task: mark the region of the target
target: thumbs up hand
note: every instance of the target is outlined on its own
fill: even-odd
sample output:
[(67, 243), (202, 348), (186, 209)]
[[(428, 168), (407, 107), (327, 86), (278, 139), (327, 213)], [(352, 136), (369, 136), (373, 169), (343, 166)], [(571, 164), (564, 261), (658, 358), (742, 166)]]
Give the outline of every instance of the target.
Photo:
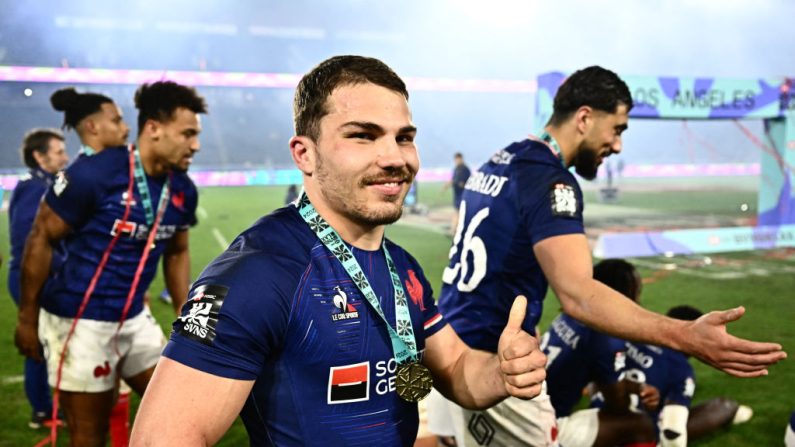
[(545, 367), (546, 357), (539, 348), (538, 340), (523, 330), (522, 325), (526, 315), (527, 299), (520, 295), (515, 300), (510, 311), (509, 319), (501, 335), (498, 345), (498, 355), (503, 382), (509, 395), (524, 399), (531, 399), (540, 394), (542, 385), (546, 375)]

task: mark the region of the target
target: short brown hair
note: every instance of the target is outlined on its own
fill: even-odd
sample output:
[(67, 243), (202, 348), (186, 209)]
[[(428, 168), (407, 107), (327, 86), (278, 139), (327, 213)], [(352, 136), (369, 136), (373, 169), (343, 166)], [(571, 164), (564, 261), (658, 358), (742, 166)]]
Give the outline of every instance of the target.
[(171, 81), (160, 81), (150, 84), (142, 84), (136, 91), (134, 97), (134, 103), (139, 112), (137, 121), (138, 127), (138, 135), (140, 135), (147, 120), (151, 119), (164, 123), (170, 122), (174, 117), (174, 112), (180, 107), (185, 108), (197, 114), (207, 113), (207, 106), (203, 97), (199, 95), (194, 88), (178, 84)]
[(45, 155), (49, 149), (49, 144), (52, 139), (57, 139), (61, 141), (65, 140), (63, 133), (57, 129), (49, 128), (37, 128), (31, 130), (25, 134), (21, 149), (22, 159), (26, 166), (32, 169), (39, 168), (39, 165), (33, 153), (35, 151)]
[(381, 86), (401, 94), (408, 100), (409, 95), (404, 82), (392, 69), (378, 59), (360, 56), (346, 55), (329, 58), (322, 62), (314, 68), (301, 79), (296, 89), (293, 103), (295, 134), (301, 136), (306, 136), (316, 141), (320, 132), (320, 120), (329, 112), (327, 108), (327, 100), (334, 90), (340, 86), (370, 83)]

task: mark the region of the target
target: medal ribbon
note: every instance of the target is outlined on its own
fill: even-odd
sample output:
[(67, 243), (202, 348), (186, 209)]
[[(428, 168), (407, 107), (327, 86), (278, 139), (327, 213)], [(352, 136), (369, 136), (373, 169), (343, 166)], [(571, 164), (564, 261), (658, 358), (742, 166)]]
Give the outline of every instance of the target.
[(393, 328), (387, 320), (382, 310), (375, 293), (353, 254), (338, 234), (318, 213), (303, 190), (297, 205), (300, 215), (324, 245), (338, 260), (373, 309), (385, 323), (388, 329), (395, 358), (398, 364), (412, 363), (418, 361), (417, 349), (405, 291), (398, 275), (393, 261), (383, 241), (382, 248), (385, 255), (393, 287), (397, 331)]
[(540, 137), (540, 139), (549, 144), (553, 150), (555, 154), (563, 166), (566, 167), (564, 163), (562, 152), (558, 143), (548, 132), (543, 132)]
[[(151, 198), (146, 178), (140, 157), (139, 151), (132, 147), (132, 152), (134, 155), (134, 176), (141, 200), (143, 205), (148, 226), (152, 229), (153, 226), (155, 213), (152, 207)], [(161, 191), (160, 198), (158, 202), (158, 210), (163, 209), (167, 204), (169, 197), (169, 182), (166, 181)]]

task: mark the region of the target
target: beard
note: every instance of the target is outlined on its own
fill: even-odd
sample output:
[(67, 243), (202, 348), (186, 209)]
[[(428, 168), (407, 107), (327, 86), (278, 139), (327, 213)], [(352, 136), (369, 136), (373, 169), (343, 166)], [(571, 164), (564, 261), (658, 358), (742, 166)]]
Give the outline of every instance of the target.
[(415, 174), (408, 167), (396, 168), (388, 168), (377, 174), (368, 175), (355, 182), (349, 178), (339, 174), (333, 173), (326, 169), (321, 157), (318, 157), (315, 172), (320, 191), (329, 207), (359, 225), (372, 227), (390, 224), (396, 222), (402, 215), (404, 200), (409, 188), (397, 195), (375, 204), (368, 204), (368, 192), (364, 189), (369, 185), (388, 179), (399, 179), (410, 186)]
[(582, 147), (577, 153), (574, 158), (573, 163), (576, 173), (581, 177), (587, 180), (592, 180), (596, 178), (599, 165), (597, 154), (597, 152), (589, 149), (586, 147)]

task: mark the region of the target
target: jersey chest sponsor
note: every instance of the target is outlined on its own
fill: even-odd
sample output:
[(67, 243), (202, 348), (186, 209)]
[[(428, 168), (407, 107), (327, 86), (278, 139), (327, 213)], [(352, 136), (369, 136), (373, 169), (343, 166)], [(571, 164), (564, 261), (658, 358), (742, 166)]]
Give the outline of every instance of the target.
[(369, 361), (353, 364), (329, 367), (329, 372), (327, 392), (327, 403), (330, 405), (368, 401), (371, 397), (371, 387), (373, 393), (379, 397), (396, 391), (395, 374), (397, 367), (397, 363), (393, 357), (388, 360)]
[[(122, 219), (115, 219), (110, 231), (110, 236), (116, 236), (119, 232), (122, 237), (138, 240), (147, 240), (150, 232), (150, 228), (147, 224), (130, 221), (122, 221)], [(159, 224), (154, 240), (165, 240), (169, 239), (175, 234), (178, 229), (178, 225)]]

